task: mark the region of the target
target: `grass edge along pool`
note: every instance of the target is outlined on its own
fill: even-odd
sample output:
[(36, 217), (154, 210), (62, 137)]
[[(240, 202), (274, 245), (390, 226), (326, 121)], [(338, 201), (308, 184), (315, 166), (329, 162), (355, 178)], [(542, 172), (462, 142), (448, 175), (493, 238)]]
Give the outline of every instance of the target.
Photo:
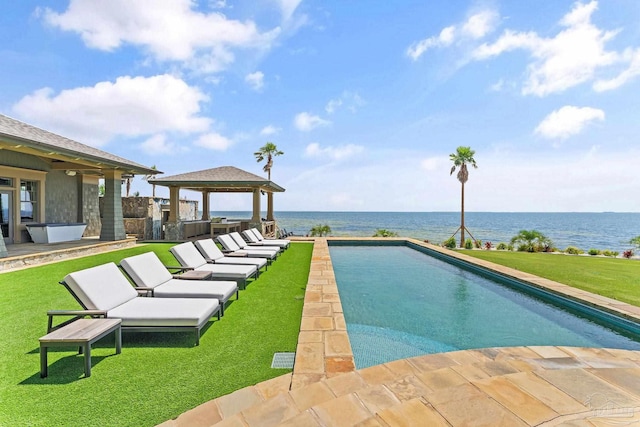
[(621, 313), (609, 312), (606, 308), (576, 299), (568, 295), (560, 294), (552, 290), (545, 289), (524, 280), (518, 279), (491, 269), (430, 248), (404, 239), (390, 240), (337, 240), (328, 240), (329, 246), (398, 246), (407, 247), (456, 267), (463, 269), (484, 278), (489, 279), (509, 288), (519, 291), (564, 310), (593, 320), (605, 327), (635, 336), (634, 340), (640, 341), (640, 322), (635, 321), (624, 318)]

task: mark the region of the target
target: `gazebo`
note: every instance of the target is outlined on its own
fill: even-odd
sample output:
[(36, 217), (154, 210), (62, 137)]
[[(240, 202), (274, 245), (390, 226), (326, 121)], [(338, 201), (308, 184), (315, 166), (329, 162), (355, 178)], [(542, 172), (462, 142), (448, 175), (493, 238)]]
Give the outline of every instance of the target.
[(165, 240), (182, 240), (184, 236), (183, 228), (179, 215), (179, 193), (182, 188), (202, 193), (203, 204), (202, 209), (202, 221), (209, 221), (210, 202), (209, 197), (211, 193), (253, 193), (253, 203), (252, 216), (249, 222), (249, 227), (257, 227), (268, 234), (273, 231), (270, 227), (264, 228), (260, 213), (261, 209), (260, 197), (262, 193), (267, 195), (267, 224), (274, 224), (273, 193), (286, 191), (282, 187), (267, 179), (232, 166), (224, 166), (215, 168), (147, 180), (151, 184), (169, 187), (169, 217), (165, 225)]

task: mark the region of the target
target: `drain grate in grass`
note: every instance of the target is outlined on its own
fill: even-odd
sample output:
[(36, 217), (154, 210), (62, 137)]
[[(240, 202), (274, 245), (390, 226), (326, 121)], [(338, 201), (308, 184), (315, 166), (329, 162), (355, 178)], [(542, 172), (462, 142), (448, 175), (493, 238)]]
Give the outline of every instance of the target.
[(295, 357), (295, 352), (281, 352), (279, 353), (274, 353), (273, 359), (272, 361), (271, 368), (280, 369), (293, 369)]

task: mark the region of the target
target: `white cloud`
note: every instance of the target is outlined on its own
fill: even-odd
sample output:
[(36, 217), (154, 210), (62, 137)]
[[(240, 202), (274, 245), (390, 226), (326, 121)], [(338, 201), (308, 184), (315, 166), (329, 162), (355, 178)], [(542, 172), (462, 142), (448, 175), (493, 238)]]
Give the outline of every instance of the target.
[(303, 112), (296, 115), (294, 119), (294, 124), (297, 129), (301, 131), (310, 131), (315, 128), (323, 126), (327, 126), (331, 124), (331, 122), (323, 119), (316, 115), (311, 114), (306, 112)]
[(267, 125), (260, 131), (260, 135), (268, 136), (276, 134), (280, 132), (281, 128), (276, 127), (272, 125)]
[(544, 38), (533, 32), (517, 32), (507, 29), (498, 40), (491, 44), (482, 44), (474, 53), (474, 58), (478, 60), (490, 58), (515, 49), (529, 50), (532, 60), (527, 67), (527, 78), (521, 92), (526, 95), (544, 96), (562, 91), (593, 79), (597, 70), (610, 65), (619, 60), (617, 53), (605, 50), (605, 43), (615, 37), (618, 31), (603, 31), (591, 23), (591, 16), (597, 8), (597, 0), (585, 4), (578, 2), (574, 4), (573, 9), (561, 19), (560, 24), (564, 29), (551, 38)]
[(345, 159), (361, 153), (364, 151), (364, 147), (359, 145), (349, 144), (337, 147), (329, 146), (323, 148), (317, 143), (310, 143), (305, 150), (305, 156), (310, 157), (317, 157), (328, 158), (332, 160), (343, 160)]
[(215, 132), (205, 134), (201, 135), (193, 144), (207, 149), (218, 151), (226, 151), (233, 143), (233, 141)]
[(167, 136), (164, 134), (157, 134), (148, 139), (140, 144), (140, 148), (147, 154), (153, 156), (157, 156), (169, 154), (174, 154), (178, 151), (186, 151), (181, 147), (176, 144), (167, 141)]
[(333, 99), (328, 102), (325, 108), (325, 111), (329, 114), (333, 114), (343, 103), (342, 99), (338, 98), (339, 99)]
[(442, 170), (446, 170), (449, 165), (449, 159), (446, 157), (430, 157), (423, 159), (420, 163), (420, 165), (423, 170), (431, 172), (432, 171)]
[(264, 87), (264, 75), (265, 74), (260, 71), (256, 71), (245, 76), (245, 82), (247, 82), (254, 90), (259, 91)]
[(565, 139), (571, 136), (579, 134), (589, 123), (597, 120), (602, 121), (606, 118), (603, 110), (587, 107), (565, 106), (552, 112), (536, 127), (535, 133), (549, 139)]
[(350, 111), (354, 113), (360, 108), (367, 103), (360, 97), (358, 93), (348, 91), (344, 91), (341, 96), (335, 99), (330, 100), (325, 107), (325, 111), (329, 114), (333, 114), (335, 112), (340, 108), (344, 106), (346, 108)]
[(208, 97), (197, 88), (189, 86), (182, 80), (170, 75), (160, 75), (149, 77), (120, 77), (114, 82), (101, 82), (92, 87), (83, 87), (65, 90), (55, 95), (52, 89), (44, 88), (24, 97), (12, 107), (17, 115), (41, 126), (84, 143), (94, 145), (101, 145), (118, 135), (133, 137), (168, 132), (178, 132), (189, 133), (206, 131), (209, 127), (211, 120), (200, 116), (200, 103), (207, 101)]
[(233, 60), (233, 55), (230, 50), (234, 48), (268, 48), (280, 32), (279, 28), (261, 33), (254, 22), (249, 20), (243, 22), (228, 18), (220, 12), (204, 13), (194, 10), (195, 2), (188, 0), (154, 0), (152, 8), (147, 3), (124, 0), (96, 1), (89, 0), (74, 0), (69, 3), (67, 10), (61, 13), (46, 8), (38, 10), (47, 23), (62, 30), (77, 32), (88, 47), (111, 52), (125, 44), (129, 44), (141, 47), (157, 60), (184, 61), (201, 71), (218, 70)]
[(623, 60), (629, 64), (627, 68), (614, 78), (607, 80), (602, 79), (595, 82), (593, 88), (598, 92), (600, 92), (615, 89), (630, 81), (640, 75), (640, 48), (634, 50), (630, 49), (626, 49), (622, 56)]
[(281, 12), (283, 21), (287, 21), (290, 19), (302, 0), (276, 0), (280, 7)]
[(471, 15), (466, 21), (459, 25), (454, 25), (446, 27), (440, 31), (438, 35), (427, 38), (414, 43), (407, 49), (406, 54), (415, 61), (429, 49), (447, 47), (460, 40), (467, 39), (474, 40), (481, 39), (494, 30), (499, 18), (497, 12), (487, 9)]
[(495, 11), (485, 10), (473, 15), (462, 25), (461, 33), (473, 39), (478, 39), (482, 38), (494, 30), (496, 23), (498, 20), (498, 15)]

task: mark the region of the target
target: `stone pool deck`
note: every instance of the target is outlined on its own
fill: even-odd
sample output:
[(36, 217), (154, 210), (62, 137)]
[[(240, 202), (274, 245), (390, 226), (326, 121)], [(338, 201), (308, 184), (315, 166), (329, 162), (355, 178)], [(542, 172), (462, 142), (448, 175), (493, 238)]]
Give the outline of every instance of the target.
[[(326, 239), (316, 237), (306, 292), (295, 363), (293, 372), (235, 392), (203, 404), (160, 426), (164, 427), (235, 426), (265, 427), (274, 426), (548, 426), (625, 426), (640, 425), (640, 352), (612, 349), (561, 347), (522, 347), (469, 350), (429, 355), (396, 361), (360, 370), (355, 369)], [(640, 321), (640, 308), (578, 290), (564, 285), (411, 239), (402, 239), (463, 259), (565, 296)]]

